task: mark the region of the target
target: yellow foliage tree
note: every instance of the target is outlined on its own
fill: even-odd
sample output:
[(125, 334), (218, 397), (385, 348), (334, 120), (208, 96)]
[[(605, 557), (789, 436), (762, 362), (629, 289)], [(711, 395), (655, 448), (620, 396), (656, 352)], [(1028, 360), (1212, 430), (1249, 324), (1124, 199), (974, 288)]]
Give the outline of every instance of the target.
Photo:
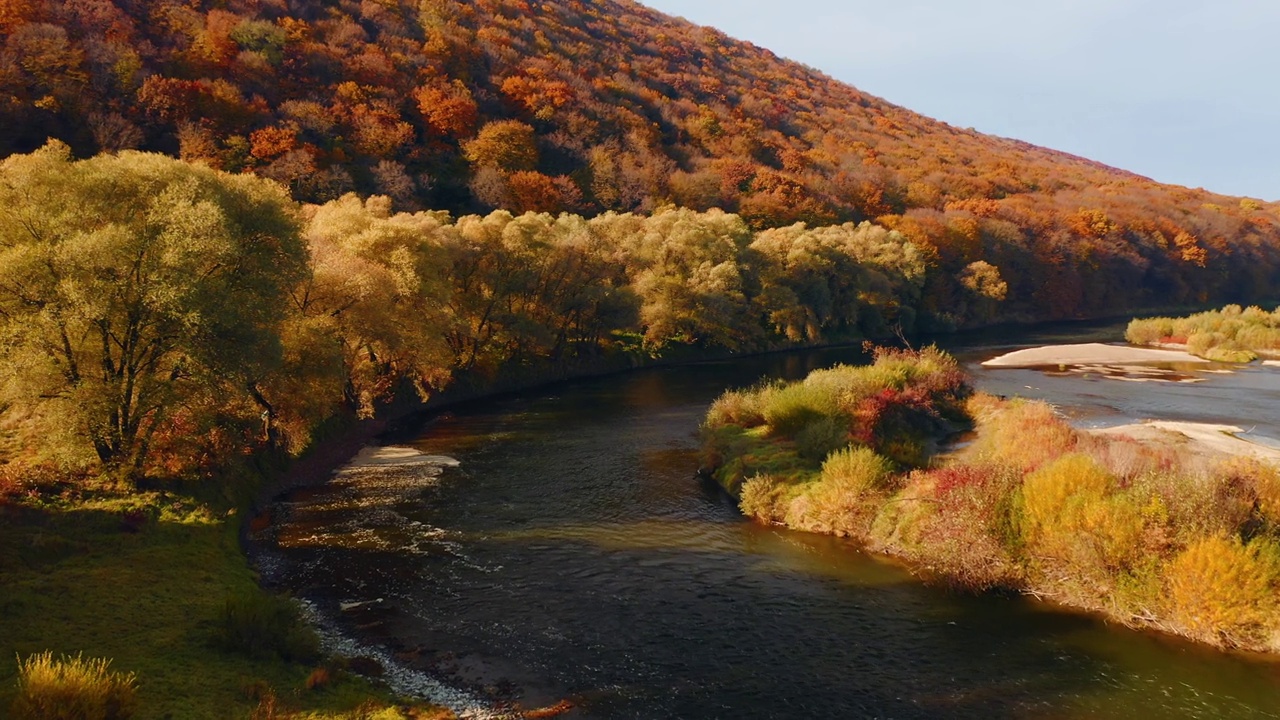
[(288, 289), (307, 275), (307, 252), (299, 238), (294, 206), (278, 185), (247, 175), (231, 175), (158, 155), (130, 152), (75, 162), (67, 145), (53, 142), (31, 155), (13, 156), (0, 164), (0, 404), (0, 408), (33, 417), (27, 428), (49, 452), (65, 462), (84, 463), (89, 449), (102, 465), (132, 474), (141, 472), (157, 437), (172, 429), (174, 417), (231, 397), (253, 395), (256, 380), (275, 371), (281, 361), (280, 330)]
[(538, 160), (538, 155), (533, 128), (526, 124), (514, 120), (487, 123), (480, 131), (476, 138), (464, 144), (464, 155), (477, 168), (494, 168), (506, 172), (530, 171), (534, 169)]

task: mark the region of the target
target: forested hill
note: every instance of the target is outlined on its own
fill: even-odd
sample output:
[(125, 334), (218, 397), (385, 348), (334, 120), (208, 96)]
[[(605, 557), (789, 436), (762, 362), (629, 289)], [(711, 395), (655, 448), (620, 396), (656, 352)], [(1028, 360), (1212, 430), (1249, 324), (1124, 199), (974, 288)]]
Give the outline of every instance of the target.
[[(1077, 157), (946, 125), (908, 111), (750, 44), (622, 0), (0, 0), (0, 155), (31, 151), (53, 134), (83, 156), (125, 148), (158, 150), (232, 171), (246, 170), (283, 181), (300, 200), (323, 201), (351, 191), (389, 195), (404, 209), (559, 211), (652, 210), (664, 204), (737, 211), (755, 228), (871, 220), (899, 231), (930, 253), (943, 286), (980, 258), (996, 266), (1010, 289), (1001, 315), (1011, 318), (1077, 317), (1143, 305), (1258, 299), (1272, 294), (1280, 264), (1280, 209), (1275, 205), (1170, 186)], [(940, 286), (927, 296), (944, 305), (949, 289)]]

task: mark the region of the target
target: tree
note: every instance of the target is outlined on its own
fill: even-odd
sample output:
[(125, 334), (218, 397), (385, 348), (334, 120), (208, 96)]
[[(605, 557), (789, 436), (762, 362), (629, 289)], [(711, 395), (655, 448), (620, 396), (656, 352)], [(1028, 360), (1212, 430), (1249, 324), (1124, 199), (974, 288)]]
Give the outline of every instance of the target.
[(14, 156), (0, 164), (0, 390), (0, 408), (27, 421), (23, 426), (63, 461), (85, 462), (94, 457), (107, 469), (134, 476), (143, 470), (153, 436), (180, 408), (188, 411), (212, 395), (248, 396), (253, 379), (268, 374), (281, 355), (278, 332), (288, 290), (304, 276), (307, 262), (292, 203), (278, 185), (249, 176), (228, 174), (152, 154), (131, 152), (74, 162), (66, 145), (52, 142), (33, 154)]
[(434, 134), (442, 137), (459, 139), (471, 135), (474, 131), (478, 117), (478, 108), (469, 90), (458, 80), (450, 84), (442, 82), (425, 85), (414, 92), (414, 97), (423, 116), (427, 127)]
[(31, 0), (0, 0), (0, 33), (8, 34), (15, 28), (27, 21), (36, 14), (36, 3)]
[(512, 120), (491, 122), (483, 127), (476, 138), (466, 143), (464, 149), (466, 157), (478, 168), (492, 167), (507, 172), (512, 172), (533, 170), (538, 160), (538, 152), (533, 128), (522, 122)]
[(403, 379), (412, 382), (424, 399), (447, 380), (451, 359), (444, 337), (449, 319), (445, 311), (449, 291), (445, 281), (449, 258), (443, 246), (454, 230), (439, 213), (392, 214), (390, 199), (379, 195), (364, 201), (352, 193), (312, 210), (305, 232), (314, 256), (314, 274), (293, 292), (294, 302), (310, 329), (298, 337), (327, 342), (339, 354), (342, 370), (342, 399), (351, 410), (364, 417), (373, 415), (376, 402), (387, 397)]
[(664, 208), (645, 221), (643, 233), (634, 239), (628, 263), (635, 290), (642, 300), (641, 315), (646, 344), (656, 349), (673, 342), (721, 347), (735, 350), (750, 348), (758, 341), (759, 329), (750, 314), (749, 286), (742, 274), (744, 255), (751, 238), (749, 228), (740, 217), (715, 210), (700, 214), (686, 209)]

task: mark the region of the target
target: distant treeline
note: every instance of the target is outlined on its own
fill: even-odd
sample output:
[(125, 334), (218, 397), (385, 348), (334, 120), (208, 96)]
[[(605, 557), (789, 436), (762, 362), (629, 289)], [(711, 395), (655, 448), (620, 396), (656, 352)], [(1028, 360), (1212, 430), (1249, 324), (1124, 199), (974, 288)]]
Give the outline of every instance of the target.
[(728, 36), (625, 1), (541, 0), (0, 0), (0, 156), (33, 151), (53, 137), (68, 143), (79, 158), (126, 149), (156, 151), (236, 173), (250, 172), (285, 183), (298, 201), (324, 203), (349, 193), (390, 196), (401, 209), (441, 208), (457, 216), (495, 209), (592, 215), (611, 211), (651, 214), (668, 205), (736, 213), (753, 231), (804, 222), (813, 227), (869, 221), (902, 233), (939, 272), (931, 274), (921, 307), (932, 316), (962, 322), (983, 318), (959, 284), (986, 281), (976, 261), (997, 266), (1008, 293), (1000, 317), (1027, 321), (1098, 316), (1134, 308), (1257, 301), (1280, 282), (1280, 210), (1276, 204), (1165, 185), (1078, 157), (939, 123)]

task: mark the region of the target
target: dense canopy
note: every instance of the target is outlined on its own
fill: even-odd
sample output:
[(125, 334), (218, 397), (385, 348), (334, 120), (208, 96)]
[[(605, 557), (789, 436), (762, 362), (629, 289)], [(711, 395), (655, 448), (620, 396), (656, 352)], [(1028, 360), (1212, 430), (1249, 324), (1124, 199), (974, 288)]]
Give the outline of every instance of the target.
[(317, 0), (87, 0), (5, 0), (0, 5), (0, 127), (0, 154), (34, 150), (52, 133), (83, 155), (134, 147), (166, 152), (235, 172), (247, 170), (285, 182), (301, 201), (326, 201), (351, 191), (389, 195), (399, 207), (471, 212), (493, 210), (594, 213), (610, 210), (650, 212), (666, 204), (736, 212), (753, 228), (873, 221), (906, 234), (941, 270), (925, 302), (930, 312), (967, 319), (975, 308), (952, 312), (959, 284), (988, 283), (979, 261), (997, 269), (1008, 297), (997, 313), (1007, 319), (1065, 318), (1114, 313), (1121, 307), (1249, 300), (1268, 295), (1280, 266), (1280, 216), (1275, 205), (1164, 185), (1088, 160), (932, 121), (758, 48), (624, 0), (414, 0), (321, 2)]

